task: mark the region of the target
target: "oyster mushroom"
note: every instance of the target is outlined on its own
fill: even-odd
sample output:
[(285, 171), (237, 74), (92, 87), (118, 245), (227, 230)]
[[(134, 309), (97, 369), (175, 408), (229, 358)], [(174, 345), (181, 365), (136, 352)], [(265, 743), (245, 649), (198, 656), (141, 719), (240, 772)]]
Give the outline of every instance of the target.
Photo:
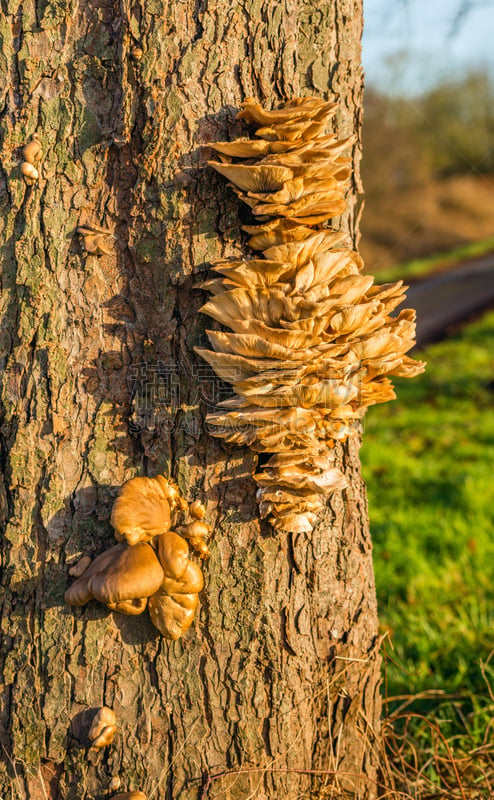
[(107, 707), (101, 707), (97, 712), (89, 730), (88, 737), (92, 744), (90, 750), (94, 752), (99, 750), (107, 746), (112, 742), (117, 729), (116, 722), (116, 718), (113, 710)]
[(274, 111), (264, 109), (250, 97), (237, 117), (255, 126), (255, 139), (213, 143), (222, 160), (209, 162), (252, 210), (258, 224), (245, 226), (251, 248), (262, 251), (251, 260), (219, 262), (212, 268), (222, 276), (202, 285), (214, 295), (200, 310), (231, 330), (207, 332), (213, 349), (195, 348), (222, 379), (231, 383), (236, 394), (208, 418), (213, 436), (272, 455), (256, 476), (260, 511), (280, 531), (311, 531), (326, 495), (344, 488), (346, 480), (334, 463), (334, 445), (359, 432), (361, 419), (370, 405), (394, 398), (390, 375), (411, 377), (423, 371), (424, 365), (405, 355), (415, 342), (414, 314), (409, 309), (393, 317), (390, 313), (405, 299), (402, 283), (374, 287), (372, 276), (362, 275), (362, 260), (357, 253), (344, 246), (346, 234), (319, 226), (346, 209), (345, 194), (351, 174), (351, 160), (342, 153), (353, 143), (353, 136), (340, 141), (332, 134), (326, 134), (325, 127), (338, 106), (316, 98), (296, 98)]
[(110, 520), (115, 532), (115, 536), (118, 541), (125, 541), (131, 545), (141, 542), (149, 542), (157, 535), (169, 529), (171, 512), (167, 494), (159, 476), (158, 478), (136, 477), (124, 483), (113, 506)]
[(27, 185), (31, 185), (35, 183), (39, 178), (39, 173), (35, 166), (31, 163), (26, 161), (21, 163), (21, 172)]
[(198, 603), (198, 593), (202, 590), (204, 582), (202, 572), (198, 565), (189, 560), (189, 548), (187, 542), (175, 532), (170, 531), (161, 535), (158, 540), (158, 554), (164, 573), (164, 579), (160, 588), (149, 600), (148, 609), (152, 623), (162, 634), (166, 639), (177, 640), (186, 632), (192, 623)]
[(40, 143), (37, 138), (33, 137), (33, 139), (24, 146), (22, 153), (25, 162), (32, 164), (36, 164), (40, 160), (42, 156), (42, 148)]
[(123, 543), (110, 548), (95, 559), (84, 573), (72, 585), (65, 593), (65, 602), (69, 605), (82, 606), (93, 598), (107, 605), (110, 609), (129, 615), (137, 615), (145, 610), (147, 599), (158, 590), (165, 576), (160, 563), (152, 547), (145, 543), (139, 543), (132, 547)]

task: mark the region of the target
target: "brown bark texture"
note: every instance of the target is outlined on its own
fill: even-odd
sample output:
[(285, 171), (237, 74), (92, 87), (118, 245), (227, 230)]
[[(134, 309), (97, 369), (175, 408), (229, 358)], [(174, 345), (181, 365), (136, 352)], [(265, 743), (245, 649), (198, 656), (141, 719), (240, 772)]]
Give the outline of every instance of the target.
[[(299, 93), (334, 97), (341, 103), (335, 127), (342, 137), (360, 128), (362, 77), (360, 64), (361, 0), (173, 0), (0, 0), (0, 217), (2, 272), (0, 492), (1, 558), (0, 797), (24, 800), (98, 800), (109, 797), (118, 777), (122, 791), (142, 789), (150, 798), (172, 800), (252, 800), (374, 796), (379, 711), (377, 617), (365, 496), (356, 444), (341, 447), (339, 457), (351, 481), (349, 490), (332, 498), (314, 534), (277, 535), (258, 518), (253, 479), (255, 455), (209, 437), (204, 416), (229, 391), (193, 353), (193, 346), (206, 344), (207, 319), (197, 312), (207, 295), (193, 286), (207, 276), (210, 260), (242, 252), (241, 222), (249, 218), (223, 180), (205, 165), (206, 142), (235, 137), (245, 130), (234, 118), (242, 99), (250, 94), (270, 107)], [(114, 542), (108, 518), (118, 485), (134, 475), (161, 473), (176, 479), (185, 497), (207, 502), (207, 520), (214, 525), (199, 615), (185, 639), (170, 643), (159, 636), (146, 615), (125, 618), (95, 603), (74, 611), (63, 604), (70, 564), (83, 554), (97, 555)], [(120, 728), (113, 744), (94, 759), (87, 754), (87, 731), (96, 707), (113, 707)], [(22, 145), (36, 132), (43, 149), (39, 182), (26, 187), (20, 171)], [(112, 254), (86, 253), (76, 226), (90, 222), (113, 230)], [(356, 239), (353, 201), (343, 223)], [(353, 151), (358, 176), (359, 145)]]

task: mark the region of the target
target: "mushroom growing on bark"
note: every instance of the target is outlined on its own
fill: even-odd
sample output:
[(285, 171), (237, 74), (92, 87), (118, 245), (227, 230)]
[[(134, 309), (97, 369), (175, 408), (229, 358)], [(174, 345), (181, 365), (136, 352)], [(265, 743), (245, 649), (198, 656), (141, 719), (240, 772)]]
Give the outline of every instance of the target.
[(90, 751), (98, 751), (107, 746), (112, 742), (117, 729), (116, 722), (116, 718), (113, 710), (107, 707), (102, 707), (97, 712), (94, 718), (88, 734), (88, 737), (92, 744), (91, 745)]
[(296, 98), (275, 111), (267, 111), (249, 97), (237, 117), (257, 126), (257, 139), (212, 143), (223, 160), (208, 163), (229, 180), (232, 188), (259, 219), (259, 226), (245, 226), (251, 248), (262, 251), (262, 257), (218, 262), (212, 268), (223, 277), (202, 284), (214, 294), (201, 310), (231, 331), (207, 331), (213, 349), (195, 348), (223, 380), (233, 383), (234, 397), (219, 404), (222, 410), (208, 416), (212, 434), (234, 444), (245, 445), (272, 456), (256, 476), (260, 513), (282, 532), (311, 531), (327, 494), (346, 487), (346, 479), (335, 466), (334, 445), (359, 432), (361, 419), (370, 405), (395, 398), (389, 375), (411, 377), (423, 371), (425, 365), (405, 355), (415, 342), (415, 312), (409, 309), (393, 315), (406, 296), (402, 282), (374, 287), (374, 277), (362, 274), (362, 260), (357, 253), (344, 246), (345, 234), (320, 226), (346, 209), (345, 193), (350, 175), (350, 161), (341, 154), (353, 140), (338, 141), (334, 135), (324, 135), (325, 126), (338, 107), (317, 98)]
[(65, 599), (68, 604), (82, 606), (93, 598), (105, 604), (111, 609), (129, 615), (137, 615), (145, 610), (147, 599), (158, 590), (163, 580), (164, 573), (154, 550), (149, 544), (139, 543), (133, 546), (122, 543), (109, 549), (96, 558), (82, 575), (72, 585), (65, 593)]
[[(154, 478), (138, 477), (127, 481), (121, 488), (112, 510), (111, 523), (119, 543), (92, 560), (86, 556), (70, 571), (79, 577), (65, 593), (66, 604), (81, 606), (93, 598), (107, 605), (111, 610), (130, 615), (140, 615), (148, 605), (152, 622), (167, 639), (178, 639), (190, 627), (198, 604), (198, 593), (202, 590), (204, 582), (201, 568), (189, 559), (189, 545), (204, 558), (210, 553), (204, 539), (211, 533), (211, 527), (203, 521), (206, 511), (202, 503), (197, 501), (188, 506), (176, 487), (161, 475)], [(176, 511), (189, 509), (193, 521), (178, 528), (180, 533), (169, 531), (171, 518)]]
[(114, 504), (111, 516), (111, 523), (115, 531), (115, 538), (119, 541), (125, 541), (131, 545), (141, 542), (149, 542), (156, 536), (166, 531), (170, 528), (171, 515), (174, 511), (187, 509), (187, 503), (181, 498), (177, 488), (163, 477), (159, 475), (154, 478), (142, 477), (136, 477), (124, 483)]
[(202, 572), (198, 565), (189, 560), (189, 547), (186, 541), (175, 532), (170, 531), (160, 536), (158, 542), (159, 559), (163, 568), (165, 577), (159, 590), (150, 598), (148, 608), (153, 625), (160, 631), (165, 638), (175, 640), (181, 637), (188, 629), (192, 623), (198, 603), (198, 593), (202, 590), (204, 582)]

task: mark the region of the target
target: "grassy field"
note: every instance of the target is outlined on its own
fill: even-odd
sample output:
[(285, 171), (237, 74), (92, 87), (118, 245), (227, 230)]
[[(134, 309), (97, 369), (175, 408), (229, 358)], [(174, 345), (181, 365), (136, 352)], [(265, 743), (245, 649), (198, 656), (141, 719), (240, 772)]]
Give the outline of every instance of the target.
[(493, 716), (494, 696), (489, 684), (494, 684), (494, 637), (494, 415), (492, 407), (494, 391), (494, 311), (452, 338), (429, 347), (421, 356), (429, 363), (425, 374), (415, 379), (396, 381), (397, 401), (368, 411), (361, 457), (368, 487), (371, 525), (375, 551), (375, 568), (382, 629), (388, 632), (386, 648), (390, 655), (387, 670), (387, 691), (390, 697), (428, 692), (428, 696), (415, 702), (413, 710), (426, 714), (435, 713), (445, 734), (482, 740)]

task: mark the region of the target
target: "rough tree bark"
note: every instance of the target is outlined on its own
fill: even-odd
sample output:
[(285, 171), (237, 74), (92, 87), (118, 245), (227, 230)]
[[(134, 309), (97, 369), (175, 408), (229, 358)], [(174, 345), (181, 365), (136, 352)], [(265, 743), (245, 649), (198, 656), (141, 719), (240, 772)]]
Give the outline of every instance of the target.
[[(230, 190), (204, 164), (203, 144), (241, 132), (233, 113), (247, 94), (271, 105), (297, 94), (333, 95), (339, 100), (338, 132), (342, 136), (360, 128), (362, 76), (360, 64), (361, 0), (281, 0), (275, 3), (259, 0), (0, 0), (0, 187), (3, 288), (0, 517), (2, 523), (0, 797), (39, 800), (106, 798), (112, 776), (120, 776), (122, 790), (139, 789), (168, 800), (275, 798), (373, 797), (379, 713), (377, 619), (365, 496), (356, 445), (341, 448), (340, 458), (352, 484), (342, 497), (333, 497), (314, 535), (281, 536), (258, 522), (253, 479), (254, 455), (209, 438), (203, 418), (222, 390), (192, 348), (205, 342), (206, 319), (197, 312), (206, 295), (194, 287), (213, 258), (241, 252), (240, 216), (246, 217)], [(172, 644), (163, 640), (146, 617), (126, 618), (93, 603), (75, 612), (63, 605), (70, 561), (82, 553), (97, 554), (113, 542), (108, 518), (117, 487), (131, 475), (162, 473), (175, 477), (185, 497), (205, 500), (214, 529), (200, 616), (185, 639)], [(85, 748), (89, 710), (106, 703), (116, 711), (121, 732), (95, 765), (88, 762)], [(115, 230), (115, 256), (85, 254), (75, 227), (88, 220)], [(39, 183), (27, 188), (20, 175), (21, 147), (36, 131), (44, 152)], [(344, 224), (356, 236), (352, 203)]]

